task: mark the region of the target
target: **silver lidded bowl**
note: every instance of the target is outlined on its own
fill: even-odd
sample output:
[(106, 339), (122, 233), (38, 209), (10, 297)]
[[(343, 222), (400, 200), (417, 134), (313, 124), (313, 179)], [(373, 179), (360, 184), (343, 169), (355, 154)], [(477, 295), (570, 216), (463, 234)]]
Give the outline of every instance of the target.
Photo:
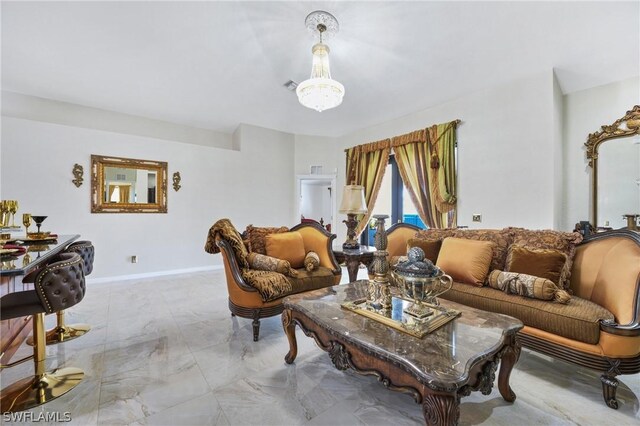
[(437, 297), (451, 289), (453, 281), (451, 277), (447, 275), (439, 268), (433, 264), (430, 260), (426, 259), (424, 251), (418, 247), (412, 247), (407, 254), (408, 260), (397, 264), (395, 270), (392, 274), (397, 284), (401, 289), (403, 297), (409, 299), (414, 300), (416, 304), (423, 302), (434, 305), (438, 305)]

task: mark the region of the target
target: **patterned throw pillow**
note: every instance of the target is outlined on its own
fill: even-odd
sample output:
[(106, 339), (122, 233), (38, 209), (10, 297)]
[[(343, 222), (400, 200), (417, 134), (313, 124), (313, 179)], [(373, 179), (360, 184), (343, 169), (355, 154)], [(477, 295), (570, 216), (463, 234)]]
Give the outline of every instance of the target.
[(313, 251), (309, 251), (306, 255), (304, 261), (304, 265), (306, 270), (310, 272), (318, 268), (320, 263), (320, 260), (318, 254)]
[(509, 228), (501, 230), (493, 229), (474, 229), (468, 230), (460, 229), (455, 232), (454, 237), (459, 238), (476, 240), (481, 241), (489, 241), (494, 243), (494, 245), (492, 260), (490, 267), (490, 271), (496, 269), (501, 270), (505, 270), (505, 263), (508, 249), (512, 242), (513, 238), (513, 232)]
[(430, 228), (432, 229), (421, 230), (416, 233), (414, 237), (420, 239), (428, 241), (441, 241), (448, 237), (453, 237), (457, 230), (458, 229), (452, 228), (448, 228), (440, 229)]
[(244, 238), (248, 241), (249, 247), (248, 247), (250, 252), (254, 252), (266, 255), (266, 238), (268, 234), (287, 232), (290, 230), (286, 227), (255, 227), (252, 225), (248, 225), (245, 231), (246, 237)]
[(517, 273), (495, 270), (490, 273), (488, 280), (489, 286), (509, 294), (514, 294), (530, 298), (541, 300), (553, 300), (564, 304), (568, 303), (571, 297), (568, 292), (560, 289), (550, 280), (530, 275)]
[(583, 237), (579, 232), (565, 232), (550, 230), (528, 230), (520, 228), (508, 228), (514, 233), (513, 244), (530, 249), (534, 249), (557, 250), (565, 254), (567, 258), (561, 273), (558, 286), (568, 291), (570, 283), (571, 270), (576, 246), (582, 241)]
[(251, 252), (247, 257), (250, 269), (266, 271), (272, 271), (291, 276), (292, 277), (297, 277), (297, 272), (293, 269), (288, 261), (257, 253)]

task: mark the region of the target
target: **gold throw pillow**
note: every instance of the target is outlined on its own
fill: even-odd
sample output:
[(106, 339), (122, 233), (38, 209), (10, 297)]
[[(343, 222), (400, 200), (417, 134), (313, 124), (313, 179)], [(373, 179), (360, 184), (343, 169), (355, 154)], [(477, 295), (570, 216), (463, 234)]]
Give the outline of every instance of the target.
[(304, 261), (306, 253), (304, 246), (304, 242), (301, 234), (297, 232), (285, 232), (281, 233), (274, 233), (266, 236), (266, 255), (289, 261), (292, 267), (296, 269), (304, 267)]
[(505, 271), (531, 275), (552, 281), (554, 284), (559, 285), (562, 272), (567, 260), (567, 256), (563, 253), (557, 250), (549, 249), (531, 249), (521, 246), (513, 244), (509, 250), (506, 263)]
[(443, 240), (436, 264), (439, 268), (452, 277), (454, 281), (479, 286), (483, 286), (485, 280), (487, 276), (492, 259), (495, 243), (488, 241), (481, 241), (448, 237)]

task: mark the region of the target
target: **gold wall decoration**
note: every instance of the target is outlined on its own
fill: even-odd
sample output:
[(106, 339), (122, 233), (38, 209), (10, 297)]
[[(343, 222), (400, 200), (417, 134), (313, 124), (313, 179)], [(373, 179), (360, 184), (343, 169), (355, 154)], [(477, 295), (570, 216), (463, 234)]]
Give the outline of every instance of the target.
[(166, 162), (91, 155), (91, 170), (92, 174), (91, 187), (91, 213), (167, 213), (167, 166)]
[(80, 187), (83, 183), (84, 178), (83, 177), (84, 172), (83, 167), (77, 163), (75, 163), (72, 170), (72, 175), (73, 173), (74, 178), (72, 181), (75, 185), (76, 187)]
[(180, 190), (181, 186), (180, 184), (181, 180), (181, 177), (180, 172), (174, 172), (173, 175), (173, 188), (176, 192)]

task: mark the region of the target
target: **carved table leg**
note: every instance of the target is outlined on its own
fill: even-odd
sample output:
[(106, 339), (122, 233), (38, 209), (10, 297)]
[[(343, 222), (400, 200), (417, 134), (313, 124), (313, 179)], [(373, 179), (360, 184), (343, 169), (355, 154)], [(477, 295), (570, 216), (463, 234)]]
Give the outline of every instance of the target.
[(282, 321), (284, 330), (289, 342), (290, 347), (289, 351), (285, 357), (285, 362), (288, 364), (292, 364), (297, 356), (297, 342), (295, 332), (295, 322), (292, 321), (292, 315), (290, 310), (285, 309), (282, 314)]
[(348, 273), (349, 278), (349, 282), (354, 282), (357, 278), (358, 270), (360, 263), (360, 259), (358, 258), (347, 258), (346, 261), (346, 265)]
[(514, 366), (518, 360), (520, 355), (521, 349), (519, 342), (516, 340), (515, 336), (512, 336), (507, 346), (503, 349), (498, 380), (498, 386), (500, 393), (504, 399), (509, 402), (515, 402), (516, 396), (509, 384), (510, 375)]
[(459, 420), (460, 412), (459, 404), (461, 398), (457, 395), (446, 395), (440, 394), (436, 395), (428, 394), (423, 397), (423, 402), (422, 407), (426, 425), (442, 426), (457, 425)]
[(616, 399), (616, 393), (619, 381), (612, 375), (606, 374), (601, 375), (600, 379), (602, 383), (603, 395), (604, 400), (607, 406), (614, 409), (618, 409), (618, 402)]

